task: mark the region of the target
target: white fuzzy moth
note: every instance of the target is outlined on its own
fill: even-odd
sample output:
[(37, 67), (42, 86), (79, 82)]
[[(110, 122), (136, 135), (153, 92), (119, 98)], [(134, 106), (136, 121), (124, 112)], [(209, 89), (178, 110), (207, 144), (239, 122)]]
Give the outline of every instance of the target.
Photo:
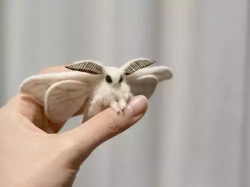
[(172, 78), (172, 70), (165, 66), (146, 67), (156, 62), (153, 60), (142, 58), (138, 58), (130, 61), (120, 68), (112, 67), (105, 67), (99, 62), (91, 60), (86, 60), (75, 62), (65, 67), (70, 70), (68, 71), (59, 73), (43, 74), (32, 76), (24, 80), (20, 88), (21, 93), (31, 96), (37, 102), (44, 107), (46, 116), (53, 122), (64, 122), (71, 117), (86, 103), (86, 108), (84, 112), (84, 122), (108, 107), (110, 107), (118, 113), (123, 112), (126, 108), (128, 99), (134, 95), (144, 95), (149, 99), (155, 90), (156, 87), (159, 82)]

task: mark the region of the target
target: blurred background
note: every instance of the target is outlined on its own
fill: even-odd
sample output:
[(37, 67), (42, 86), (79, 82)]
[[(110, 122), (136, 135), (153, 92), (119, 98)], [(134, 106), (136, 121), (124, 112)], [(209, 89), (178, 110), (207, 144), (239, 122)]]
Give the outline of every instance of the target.
[[(249, 38), (250, 27), (249, 4), (248, 0), (118, 0), (74, 0), (70, 1), (56, 0), (0, 0), (0, 104), (2, 105), (18, 92), (20, 83), (27, 77), (38, 73), (41, 69), (51, 66), (64, 65), (76, 60), (87, 59), (99, 60), (106, 65), (114, 65), (119, 67), (129, 60), (139, 57), (144, 57), (157, 60), (157, 65), (165, 65), (173, 69), (174, 73), (173, 79), (160, 84), (149, 102), (149, 108), (145, 117), (136, 125), (124, 133), (105, 143), (95, 150), (82, 167), (74, 186), (105, 187), (250, 187), (250, 136), (249, 118), (250, 64)], [(64, 127), (63, 131), (76, 127), (79, 123), (79, 118), (74, 118)]]

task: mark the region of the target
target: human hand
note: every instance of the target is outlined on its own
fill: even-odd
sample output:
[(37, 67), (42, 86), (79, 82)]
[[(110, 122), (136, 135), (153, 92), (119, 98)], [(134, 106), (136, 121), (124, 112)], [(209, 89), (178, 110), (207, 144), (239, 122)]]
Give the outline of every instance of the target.
[[(128, 106), (123, 115), (119, 115), (110, 108), (105, 110), (78, 127), (69, 131), (59, 134), (57, 134), (64, 124), (58, 124), (50, 122), (43, 112), (43, 108), (30, 98), (22, 94), (18, 94), (0, 109), (0, 186), (9, 187), (68, 187), (72, 186), (77, 173), (82, 164), (95, 148), (104, 142), (117, 135), (133, 125), (143, 117), (147, 109), (147, 99), (143, 96), (136, 96), (129, 101)], [(45, 70), (41, 73), (59, 72), (68, 71), (63, 67), (53, 67)], [(75, 114), (77, 115), (83, 113), (84, 107)]]

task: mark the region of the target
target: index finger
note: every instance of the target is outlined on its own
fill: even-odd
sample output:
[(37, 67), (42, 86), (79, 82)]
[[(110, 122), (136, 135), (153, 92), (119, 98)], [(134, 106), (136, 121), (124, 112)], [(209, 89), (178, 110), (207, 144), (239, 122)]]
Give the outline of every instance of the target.
[(55, 67), (50, 67), (43, 69), (40, 73), (40, 74), (53, 73), (57, 73), (69, 71), (66, 67), (65, 69), (65, 66), (53, 66)]

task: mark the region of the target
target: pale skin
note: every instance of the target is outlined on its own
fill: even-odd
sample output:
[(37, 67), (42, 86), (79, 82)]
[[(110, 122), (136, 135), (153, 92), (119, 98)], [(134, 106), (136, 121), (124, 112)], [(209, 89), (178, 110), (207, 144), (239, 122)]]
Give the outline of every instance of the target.
[[(88, 157), (99, 145), (124, 131), (140, 120), (146, 112), (148, 103), (146, 97), (142, 96), (137, 96), (130, 99), (126, 108), (122, 114), (117, 114), (113, 109), (109, 108), (98, 114), (76, 128), (66, 132), (58, 134), (57, 132), (61, 129), (64, 124), (57, 124), (50, 122), (43, 112), (43, 108), (30, 98), (24, 95), (18, 94), (0, 109), (0, 186), (9, 187), (72, 187), (77, 173), (80, 167)], [(59, 72), (68, 71), (63, 67), (51, 67), (41, 72), (44, 73)], [(83, 106), (76, 115), (83, 113), (85, 106)]]

